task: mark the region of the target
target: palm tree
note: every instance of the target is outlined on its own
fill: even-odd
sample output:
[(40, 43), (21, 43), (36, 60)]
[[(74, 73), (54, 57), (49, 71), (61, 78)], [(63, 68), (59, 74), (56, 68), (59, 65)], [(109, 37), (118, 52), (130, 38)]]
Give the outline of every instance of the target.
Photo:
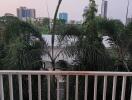
[(80, 27), (73, 25), (75, 26), (68, 27), (67, 31), (65, 33), (65, 37), (63, 38), (71, 38), (75, 37), (75, 42), (71, 44), (71, 45), (67, 47), (67, 54), (69, 54), (71, 56), (75, 57), (76, 61), (78, 62), (80, 66), (78, 70), (104, 70), (104, 68), (108, 69), (104, 66), (108, 66), (113, 65), (110, 63), (112, 63), (110, 58), (107, 52), (106, 51), (104, 46), (102, 42), (102, 37), (99, 37), (98, 21), (96, 15), (95, 15), (97, 11), (95, 2), (94, 0), (90, 0), (89, 7), (89, 9), (84, 13), (84, 17), (85, 19), (83, 25), (78, 26)]
[[(47, 48), (47, 50), (45, 49), (44, 51), (50, 58), (53, 70), (55, 70), (55, 63), (58, 56), (61, 52), (59, 51), (57, 55), (55, 57), (54, 48), (55, 44), (54, 46), (55, 38), (56, 29), (57, 21), (57, 16), (59, 9), (60, 6), (62, 2), (62, 0), (58, 0), (58, 2), (55, 12), (54, 16), (53, 23), (52, 27), (49, 27), (49, 29), (51, 36), (51, 54), (50, 51), (48, 49), (48, 42), (47, 45), (45, 48)], [(52, 23), (48, 23), (50, 24)], [(50, 26), (52, 25), (48, 25)], [(58, 34), (59, 34), (59, 33), (58, 32)]]
[(132, 42), (132, 28), (131, 30), (132, 25), (130, 22), (129, 24), (125, 26), (121, 21), (117, 20), (104, 20), (100, 26), (101, 26), (104, 34), (108, 36), (109, 36), (109, 41), (112, 47), (112, 48), (116, 49), (118, 56), (117, 60), (121, 62), (126, 71), (130, 72), (130, 70), (127, 64), (127, 60), (129, 59), (130, 53), (129, 49)]
[[(42, 56), (45, 45), (45, 42), (41, 36), (41, 35), (38, 30), (31, 25), (25, 22), (19, 20), (18, 18), (14, 17), (7, 17), (3, 16), (5, 17), (0, 17), (0, 24), (2, 28), (1, 29), (0, 34), (2, 38), (2, 40), (0, 37), (0, 61), (1, 65), (0, 70), (39, 70), (42, 66), (42, 60), (41, 56)], [(26, 76), (22, 76), (23, 92), (23, 98), (26, 100), (28, 100), (28, 84), (27, 78)], [(16, 95), (19, 93), (18, 90), (18, 78), (14, 76), (13, 77), (13, 83), (14, 91), (15, 97), (14, 95), (14, 100), (18, 100), (19, 96), (20, 95)], [(6, 77), (4, 77), (4, 82), (5, 96), (5, 100), (9, 100), (9, 96), (7, 96), (9, 92), (8, 89), (8, 81)], [(37, 87), (33, 87), (32, 91), (33, 95), (33, 100), (36, 100), (37, 98), (37, 93), (36, 95), (37, 89)], [(34, 76), (32, 76), (32, 84), (35, 86), (37, 86), (37, 78)], [(46, 100), (46, 97), (45, 98)]]
[(53, 22), (53, 26), (51, 30), (52, 37), (51, 41), (52, 47), (52, 55), (51, 53), (52, 57), (52, 60), (51, 58), (53, 70), (55, 70), (55, 60), (56, 60), (54, 56), (54, 48), (55, 34), (54, 35), (55, 31), (56, 23), (58, 11), (62, 1), (63, 0), (59, 0), (58, 3), (58, 4), (55, 11)]
[[(27, 69), (27, 67), (32, 65), (36, 63), (39, 64), (41, 61), (42, 50), (44, 46), (45, 43), (43, 39), (39, 33), (40, 32), (33, 27), (27, 23), (19, 20), (18, 18), (14, 17), (1, 17), (0, 19), (0, 23), (3, 23), (4, 31), (2, 33), (3, 40), (2, 43), (4, 44), (4, 48), (6, 52), (6, 54), (2, 61), (5, 65), (6, 66), (11, 66), (15, 68), (13, 69), (19, 69), (18, 67), (18, 66), (21, 67), (20, 69)], [(32, 58), (33, 61), (28, 61)], [(42, 67), (41, 65), (38, 66)], [(36, 58), (37, 56), (39, 58)], [(29, 57), (30, 59), (27, 58)], [(39, 54), (37, 55), (35, 54)], [(34, 56), (36, 55), (36, 57)], [(35, 66), (37, 66), (36, 64)], [(6, 63), (7, 62), (9, 63)]]

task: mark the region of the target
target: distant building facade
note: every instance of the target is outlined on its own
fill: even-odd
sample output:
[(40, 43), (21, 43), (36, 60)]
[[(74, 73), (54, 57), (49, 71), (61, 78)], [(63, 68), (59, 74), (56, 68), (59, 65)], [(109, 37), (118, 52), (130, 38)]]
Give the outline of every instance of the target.
[(36, 15), (36, 10), (34, 9), (29, 9), (25, 7), (19, 7), (21, 8), (17, 8), (17, 17), (22, 20), (35, 19)]
[[(57, 53), (58, 55), (58, 51), (62, 50), (65, 46), (71, 43), (71, 42), (74, 43), (75, 39), (71, 39), (67, 42), (61, 43), (64, 44), (59, 47), (57, 46), (61, 44), (60, 43), (58, 39), (58, 35), (55, 35), (55, 40), (54, 47), (55, 45), (54, 50), (54, 55), (55, 57)], [(60, 60), (63, 60), (68, 62), (68, 64), (72, 64), (74, 62), (72, 61), (76, 59), (73, 57), (69, 57), (64, 54), (65, 53), (60, 53), (57, 58), (56, 61), (56, 62)], [(48, 50), (51, 55), (52, 52), (52, 46), (51, 48), (52, 44), (51, 41), (52, 35), (42, 35), (43, 39), (45, 40), (48, 45)], [(48, 67), (52, 67), (51, 66), (49, 62), (51, 62), (51, 59), (48, 54), (44, 54), (46, 55), (42, 56), (43, 61), (46, 62), (46, 68)]]
[(59, 19), (64, 20), (66, 22), (68, 22), (68, 13), (62, 12), (63, 13), (59, 13)]
[(82, 21), (71, 20), (66, 24), (70, 24), (73, 25), (71, 24), (80, 25), (84, 22)]
[(44, 25), (49, 25), (52, 20), (52, 19), (45, 17), (38, 17), (37, 19), (36, 17), (36, 22), (37, 22)]
[(5, 13), (4, 16), (14, 16), (14, 14), (9, 13)]
[(101, 11), (101, 17), (106, 18), (107, 18), (107, 14), (108, 6), (108, 1), (106, 0), (102, 0)]

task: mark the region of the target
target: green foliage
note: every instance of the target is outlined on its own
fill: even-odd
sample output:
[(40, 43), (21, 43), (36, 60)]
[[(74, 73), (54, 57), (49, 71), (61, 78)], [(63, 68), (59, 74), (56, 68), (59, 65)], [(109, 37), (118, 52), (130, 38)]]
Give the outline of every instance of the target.
[(40, 21), (36, 21), (34, 22), (34, 26), (37, 27), (41, 34), (49, 34), (50, 32), (50, 19), (49, 18), (46, 18), (42, 19)]
[[(77, 62), (79, 66), (75, 66), (75, 70), (82, 70), (87, 71), (85, 70), (106, 71), (131, 71), (132, 68), (129, 66), (128, 68), (128, 60), (130, 61), (131, 56), (130, 56), (132, 49), (131, 50), (132, 44), (132, 28), (131, 23), (126, 26), (120, 21), (118, 20), (113, 20), (105, 19), (98, 17), (95, 16), (96, 10), (96, 5), (94, 0), (90, 0), (90, 3), (89, 8), (87, 12), (85, 12), (84, 17), (85, 18), (82, 29), (81, 33), (78, 28), (73, 27), (73, 26), (66, 31), (66, 37), (70, 37), (70, 38), (74, 36), (76, 40), (75, 44), (71, 44), (68, 49), (68, 55), (75, 57), (76, 57), (76, 62)], [(116, 60), (117, 64), (111, 60), (114, 57), (110, 57), (109, 54), (106, 49), (103, 45), (102, 42), (102, 37), (104, 36), (109, 36), (109, 41), (111, 45), (112, 51), (110, 52), (113, 52), (117, 54), (118, 56)], [(98, 82), (97, 99), (102, 100), (103, 86), (103, 79), (102, 77), (98, 77)], [(93, 77), (89, 77), (88, 90), (89, 91), (88, 99), (92, 100), (93, 94), (94, 91), (90, 91), (94, 89), (93, 83), (94, 85), (94, 79)], [(79, 99), (83, 99), (84, 95), (84, 77), (80, 77), (79, 84), (79, 93), (80, 93), (78, 97)], [(120, 100), (121, 95), (122, 80), (119, 76), (117, 79), (117, 89), (116, 87), (117, 92), (116, 96), (116, 100)], [(109, 77), (111, 79), (108, 79), (109, 88), (107, 88), (108, 91), (107, 96), (107, 100), (111, 100), (112, 90), (112, 84), (113, 80)], [(71, 86), (75, 85), (75, 77), (71, 82), (70, 86), (71, 90), (70, 89), (70, 94), (71, 100), (75, 98), (71, 94), (75, 92), (73, 87)], [(126, 95), (130, 93), (129, 86), (130, 88), (131, 78), (128, 78), (127, 82), (127, 86), (128, 92), (127, 90)], [(116, 53), (115, 50), (112, 50), (116, 48)], [(76, 35), (79, 34), (81, 35)], [(126, 98), (128, 97), (127, 95)]]
[(94, 20), (96, 12), (97, 12), (95, 0), (89, 0), (89, 7), (86, 12), (84, 12), (83, 16), (85, 17), (85, 21), (83, 21), (87, 23), (87, 21)]
[[(2, 33), (2, 37), (0, 46), (1, 48), (0, 52), (1, 54), (0, 60), (2, 64), (3, 65), (1, 69), (22, 69), (20, 70), (29, 69), (40, 69), (41, 65), (41, 60), (42, 50), (44, 42), (41, 36), (37, 30), (32, 26), (25, 22), (21, 21), (18, 19), (14, 17), (1, 17), (0, 20), (0, 24), (1, 22), (4, 28), (4, 29)], [(39, 68), (34, 68), (37, 66)]]
[(54, 34), (59, 35), (63, 34), (64, 33), (67, 26), (68, 26), (65, 22), (64, 20), (57, 19), (56, 22), (55, 31), (54, 29)]
[(116, 53), (117, 53), (116, 62), (116, 67), (119, 67), (119, 65), (121, 69), (120, 70), (130, 71), (131, 68), (127, 66), (128, 61), (130, 61), (131, 57), (131, 51), (130, 47), (131, 49), (132, 39), (132, 25), (130, 22), (128, 25), (124, 25), (121, 21), (117, 20), (107, 19), (109, 20), (102, 20), (102, 22), (100, 24), (102, 31), (103, 35), (109, 36), (109, 43), (111, 44), (112, 50), (113, 48)]
[(71, 46), (67, 47), (68, 54), (69, 54), (75, 58), (79, 66), (76, 70), (106, 70), (110, 69), (107, 67), (112, 66), (112, 61), (102, 42), (103, 39), (102, 38), (100, 35), (99, 24), (100, 18), (96, 17), (96, 11), (97, 13), (96, 5), (94, 0), (90, 0), (89, 7), (89, 8), (84, 14), (84, 20), (85, 18), (83, 25), (79, 27), (75, 26), (70, 26), (65, 33), (66, 37), (73, 38), (74, 36), (75, 40), (75, 43), (72, 43)]
[[(0, 30), (1, 35), (0, 42), (0, 70), (39, 70), (42, 66), (42, 60), (41, 56), (43, 55), (43, 51), (45, 43), (38, 30), (31, 25), (25, 22), (21, 21), (17, 18), (13, 17), (2, 17), (0, 18), (1, 32)], [(28, 83), (27, 76), (23, 76), (22, 78), (23, 92), (23, 96), (24, 100), (28, 100)], [(14, 74), (13, 79), (14, 96), (14, 100), (18, 100), (19, 99), (18, 78)], [(37, 98), (37, 93), (38, 91), (36, 85), (37, 87), (37, 76), (32, 76), (32, 88), (33, 100), (36, 100)], [(7, 77), (3, 77), (4, 79), (4, 88), (5, 100), (9, 100), (9, 89), (8, 79)]]

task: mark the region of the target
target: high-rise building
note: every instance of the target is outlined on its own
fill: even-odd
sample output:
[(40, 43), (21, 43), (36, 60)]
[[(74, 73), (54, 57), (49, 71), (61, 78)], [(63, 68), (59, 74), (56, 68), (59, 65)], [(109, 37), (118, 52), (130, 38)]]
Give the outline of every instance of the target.
[(66, 22), (68, 22), (68, 14), (64, 12), (63, 13), (59, 13), (59, 19), (64, 20)]
[(35, 9), (27, 9), (27, 17), (31, 18), (35, 18), (36, 16), (36, 14)]
[(25, 7), (19, 7), (21, 8), (17, 8), (17, 15), (19, 19), (24, 20), (31, 19), (35, 19), (36, 15), (36, 13), (35, 9), (29, 9)]
[(17, 17), (22, 20), (25, 18), (26, 18), (26, 9), (28, 8), (24, 7), (19, 7), (21, 8), (17, 8)]
[(102, 0), (101, 13), (101, 17), (107, 18), (107, 13), (108, 5), (108, 1), (104, 0)]

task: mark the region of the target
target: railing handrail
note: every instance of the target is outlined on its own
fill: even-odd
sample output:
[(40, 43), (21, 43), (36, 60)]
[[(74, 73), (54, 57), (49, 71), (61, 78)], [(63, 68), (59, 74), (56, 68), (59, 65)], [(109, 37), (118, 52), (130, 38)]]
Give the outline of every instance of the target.
[(39, 70), (35, 71), (27, 70), (0, 70), (0, 74), (6, 74), (4, 75), (8, 74), (12, 74), (15, 75), (19, 74), (24, 75), (39, 75), (37, 74), (46, 75), (81, 75), (81, 76), (85, 75), (94, 76), (92, 75), (103, 76), (132, 76), (132, 72), (114, 72), (110, 71), (112, 72), (108, 71), (43, 71)]
[[(18, 78), (19, 97), (19, 100), (23, 100), (25, 96), (23, 93), (23, 92), (27, 91), (28, 93), (28, 97), (26, 93), (26, 97), (30, 98), (28, 99), (31, 100), (32, 100), (34, 93), (32, 90), (33, 89), (37, 89), (37, 87), (35, 88), (31, 88), (35, 85), (38, 85), (38, 100), (42, 100), (41, 97), (42, 88), (46, 89), (47, 93), (47, 99), (50, 100), (51, 100), (51, 90), (53, 85), (51, 85), (51, 81), (54, 85), (56, 90), (55, 91), (57, 100), (62, 100), (62, 97), (64, 97), (67, 99), (65, 100), (69, 100), (70, 96), (70, 89), (72, 84), (72, 87), (74, 83), (74, 89), (75, 93), (74, 94), (75, 100), (78, 100), (79, 96), (80, 90), (79, 88), (80, 86), (80, 82), (84, 83), (86, 84), (82, 84), (81, 87), (84, 87), (84, 90), (81, 91), (82, 92), (84, 91), (84, 100), (88, 100), (89, 90), (91, 91), (91, 88), (89, 89), (89, 83), (94, 87), (93, 90), (93, 94), (92, 92), (91, 97), (92, 95), (94, 100), (97, 100), (98, 90), (98, 84), (100, 81), (97, 79), (103, 79), (101, 82), (101, 83), (103, 86), (104, 87), (99, 89), (103, 89), (102, 94), (103, 92), (103, 99), (101, 100), (106, 100), (107, 96), (107, 87), (111, 86), (112, 88), (112, 100), (116, 100), (115, 99), (117, 95), (120, 95), (120, 93), (119, 92), (118, 94), (116, 89), (118, 89), (117, 85), (118, 85), (120, 81), (122, 84), (122, 88), (120, 87), (121, 94), (121, 100), (125, 100), (126, 92), (126, 91), (130, 91), (126, 94), (129, 94), (130, 98), (130, 100), (132, 100), (132, 86), (130, 90), (127, 87), (132, 84), (127, 80), (128, 76), (131, 76), (132, 78), (132, 72), (123, 72), (97, 71), (55, 71), (33, 70), (0, 70), (0, 100), (5, 100), (5, 95), (4, 89), (6, 85), (4, 85), (4, 81), (8, 83), (9, 83), (9, 96), (10, 100), (14, 100), (14, 93), (15, 88), (13, 87), (17, 84), (15, 84), (17, 81), (14, 82), (14, 78), (16, 78), (12, 76), (16, 75)], [(28, 88), (28, 90), (24, 90), (23, 87), (23, 82), (26, 82), (26, 84), (24, 83)], [(71, 77), (69, 76), (75, 76), (74, 81), (73, 80), (71, 85), (70, 81)], [(8, 76), (8, 79), (8, 81), (5, 81), (5, 78), (7, 79), (4, 75)], [(108, 81), (109, 76), (112, 76), (111, 81)], [(119, 79), (118, 76), (122, 77), (122, 82), (121, 80), (117, 80)], [(52, 80), (54, 77), (51, 76), (55, 76), (56, 80), (52, 81)], [(32, 84), (32, 83), (34, 79), (36, 84)], [(81, 76), (85, 77), (80, 81)], [(91, 76), (93, 77), (92, 80), (88, 77)], [(64, 83), (63, 84), (64, 88), (63, 86), (62, 88), (62, 82), (66, 82)], [(38, 77), (33, 77), (31, 76), (35, 75)], [(25, 75), (28, 77), (23, 77), (23, 75)], [(114, 84), (108, 84), (108, 82), (112, 83)], [(43, 85), (43, 82), (45, 83), (47, 84)], [(63, 88), (63, 91), (59, 91), (62, 89)], [(45, 78), (41, 76), (46, 76)], [(64, 74), (64, 77), (60, 77), (63, 76)], [(130, 92), (131, 94), (128, 93)], [(112, 79), (113, 77), (113, 81)]]

